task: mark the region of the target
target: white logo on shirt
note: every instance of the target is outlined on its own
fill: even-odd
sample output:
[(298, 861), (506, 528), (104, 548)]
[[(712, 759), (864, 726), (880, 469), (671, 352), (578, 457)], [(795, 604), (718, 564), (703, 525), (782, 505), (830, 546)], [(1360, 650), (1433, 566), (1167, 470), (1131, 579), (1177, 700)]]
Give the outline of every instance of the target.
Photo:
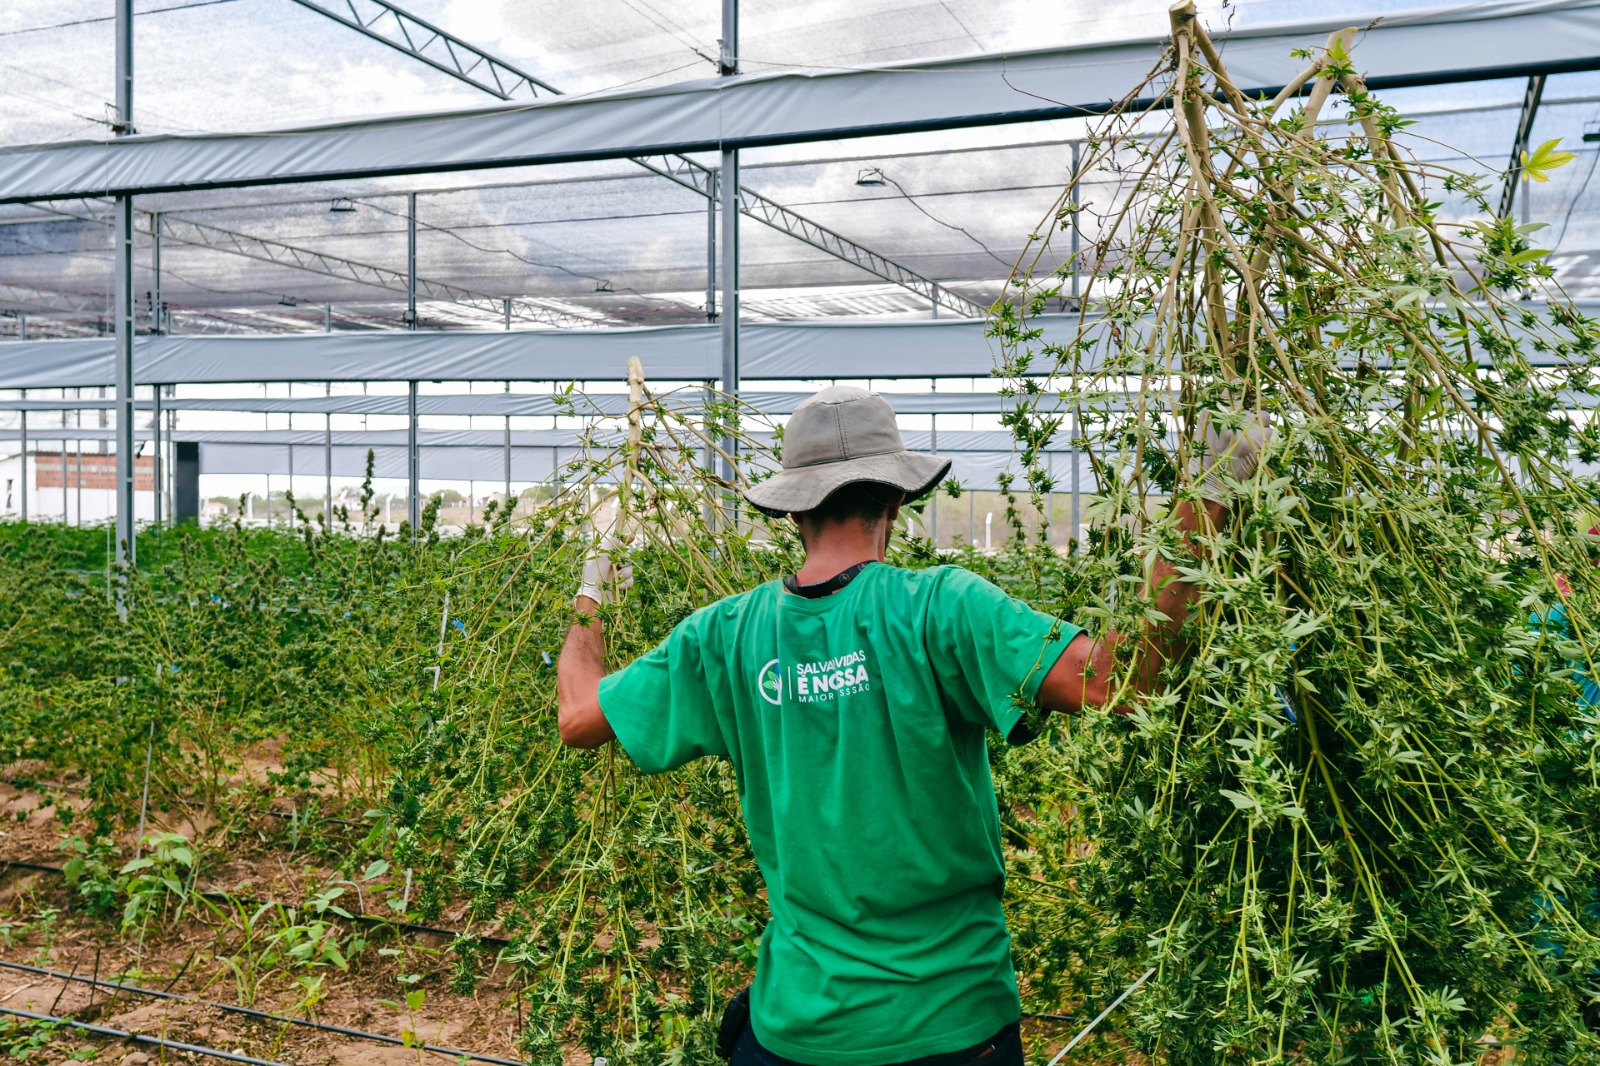
[(774, 705), (781, 705), (783, 690), (783, 672), (780, 660), (775, 658), (764, 665), (758, 673), (757, 689), (763, 699)]
[(871, 682), (865, 650), (857, 650), (822, 661), (800, 663), (786, 671), (779, 658), (770, 659), (758, 672), (756, 688), (762, 699), (775, 706), (781, 706), (786, 691), (803, 703), (816, 703), (829, 701), (840, 695), (852, 695), (870, 690)]

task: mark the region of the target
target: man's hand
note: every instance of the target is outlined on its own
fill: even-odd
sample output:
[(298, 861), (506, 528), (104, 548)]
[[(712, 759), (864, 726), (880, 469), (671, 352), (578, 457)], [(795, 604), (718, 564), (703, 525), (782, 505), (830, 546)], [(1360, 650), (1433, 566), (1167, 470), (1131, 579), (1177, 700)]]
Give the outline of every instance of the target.
[(612, 602), (633, 585), (633, 565), (629, 563), (617, 567), (611, 556), (625, 545), (609, 530), (600, 536), (597, 544), (586, 557), (579, 586), (575, 598), (575, 608), (583, 609), (582, 599), (588, 599), (596, 607)]
[(587, 555), (574, 603), (575, 611), (585, 616), (570, 627), (557, 665), (558, 723), (562, 742), (574, 747), (597, 748), (616, 736), (604, 716), (598, 697), (598, 685), (605, 673), (603, 624), (597, 614), (601, 606), (614, 601), (634, 583), (632, 563), (617, 566), (612, 556), (625, 545), (609, 528)]
[[(1225, 502), (1231, 499), (1233, 492), (1230, 482), (1246, 481), (1258, 468), (1262, 453), (1270, 441), (1273, 431), (1267, 414), (1247, 411), (1224, 416), (1208, 410), (1201, 412), (1195, 424), (1186, 471), (1190, 481), (1197, 484), (1204, 499)], [(1236, 418), (1240, 421), (1237, 429), (1226, 428), (1222, 422), (1233, 422)]]

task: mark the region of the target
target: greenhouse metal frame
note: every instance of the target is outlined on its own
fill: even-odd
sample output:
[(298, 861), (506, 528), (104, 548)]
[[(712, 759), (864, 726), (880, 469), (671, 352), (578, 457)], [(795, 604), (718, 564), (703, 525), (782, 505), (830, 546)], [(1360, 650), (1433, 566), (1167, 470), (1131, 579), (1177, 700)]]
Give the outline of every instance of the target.
[[(1103, 112), (1151, 69), (1166, 43), (1156, 37), (851, 69), (747, 74), (740, 69), (738, 0), (724, 0), (717, 78), (564, 97), (540, 78), (391, 3), (294, 2), (497, 99), (494, 106), (244, 133), (139, 135), (135, 130), (133, 0), (116, 0), (116, 138), (0, 148), (0, 205), (30, 205), (49, 218), (112, 229), (112, 337), (28, 340), (29, 311), (91, 311), (97, 301), (0, 275), (0, 307), (13, 308), (19, 339), (0, 348), (0, 390), (115, 388), (108, 400), (18, 398), (0, 403), (19, 418), (0, 441), (112, 441), (117, 459), (117, 539), (133, 562), (135, 458), (144, 439), (155, 443), (158, 486), (165, 448), (180, 443), (201, 449), (200, 469), (325, 475), (358, 473), (370, 448), (388, 476), (403, 470), (415, 529), (425, 464), (441, 476), (539, 480), (554, 476), (577, 437), (547, 393), (511, 393), (511, 382), (623, 382), (631, 355), (667, 388), (716, 385), (732, 396), (754, 381), (779, 383), (779, 391), (742, 394), (752, 408), (782, 416), (804, 395), (780, 384), (805, 380), (985, 379), (997, 357), (981, 319), (990, 299), (741, 183), (741, 153), (755, 148), (1072, 119)], [(607, 159), (624, 161), (704, 201), (704, 324), (629, 328), (570, 299), (496, 293), (457, 279), (418, 275), (419, 192), (404, 192), (404, 270), (142, 207), (139, 201), (168, 194), (534, 167)], [(1600, 70), (1600, 1), (1507, 0), (1389, 14), (1363, 28), (1355, 51), (1369, 87), (1379, 90), (1523, 79), (1500, 204), (1509, 211), (1517, 197), (1516, 162), (1529, 146), (1552, 77)], [(370, 286), (405, 296), (400, 331), (333, 333), (331, 304), (323, 304), (323, 331), (269, 336), (174, 336), (161, 294), (163, 242), (249, 259), (335, 282)], [(888, 287), (928, 313), (929, 321), (741, 322), (741, 224), (748, 217)], [(993, 392), (892, 394), (901, 414), (929, 415), (929, 431), (907, 431), (911, 446), (957, 454), (957, 476), (991, 486), (1011, 455), (1005, 433), (938, 430), (938, 414), (1003, 415), (1007, 403)], [(1233, 76), (1253, 93), (1275, 93), (1300, 66), (1293, 50), (1314, 46), (1349, 18), (1273, 23), (1219, 32)], [(401, 382), (406, 396), (290, 398), (178, 398), (173, 386), (270, 382)], [(170, 412), (200, 409), (322, 414), (323, 430), (175, 431)], [(420, 330), (419, 300), (465, 308), (476, 330)], [(505, 417), (504, 432), (426, 430), (417, 421), (427, 414)], [(114, 426), (101, 431), (39, 424), (45, 411), (112, 411)], [(335, 431), (332, 414), (380, 413), (407, 418), (405, 430)], [(418, 386), (430, 382), (505, 382), (505, 394), (429, 395)], [(152, 288), (146, 315), (139, 310), (135, 243), (148, 244)], [(1064, 445), (1050, 459), (1071, 469), (1074, 523), (1083, 459)], [(1077, 308), (1041, 322), (1048, 340), (1073, 335)], [(603, 390), (582, 401), (593, 418), (621, 413)], [(512, 416), (551, 416), (550, 431), (512, 430)], [(867, 167), (856, 185), (878, 184)], [(714, 152), (715, 167), (692, 157)], [(110, 197), (111, 218), (96, 213)]]

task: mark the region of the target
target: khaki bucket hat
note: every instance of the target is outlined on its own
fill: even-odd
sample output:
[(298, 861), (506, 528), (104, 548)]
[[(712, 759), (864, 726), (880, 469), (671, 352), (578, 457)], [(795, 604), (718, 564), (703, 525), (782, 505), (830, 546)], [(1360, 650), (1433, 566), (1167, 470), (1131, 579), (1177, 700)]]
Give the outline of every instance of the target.
[(783, 433), (783, 463), (781, 473), (746, 490), (745, 498), (760, 510), (773, 517), (812, 510), (838, 489), (850, 484), (865, 482), (883, 484), (905, 492), (908, 500), (923, 496), (950, 472), (951, 459), (906, 451), (891, 407), (880, 395), (850, 386), (835, 386), (820, 391), (795, 409)]

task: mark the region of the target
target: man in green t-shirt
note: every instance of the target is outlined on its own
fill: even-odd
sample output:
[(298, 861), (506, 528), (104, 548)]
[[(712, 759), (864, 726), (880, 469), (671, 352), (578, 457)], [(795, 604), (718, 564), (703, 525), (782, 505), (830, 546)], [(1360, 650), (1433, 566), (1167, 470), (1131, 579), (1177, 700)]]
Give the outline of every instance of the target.
[[(1077, 627), (1040, 613), (958, 566), (905, 571), (882, 561), (901, 505), (930, 491), (949, 472), (950, 460), (906, 451), (887, 401), (860, 389), (833, 386), (800, 405), (785, 428), (783, 471), (746, 492), (748, 502), (772, 516), (793, 515), (807, 554), (799, 573), (708, 605), (680, 623), (662, 645), (608, 676), (600, 621), (584, 618), (569, 631), (558, 669), (559, 727), (565, 743), (591, 749), (616, 738), (641, 770), (655, 774), (707, 755), (730, 759), (750, 840), (767, 887), (771, 919), (763, 932), (748, 1024), (738, 1036), (734, 1064), (838, 1066), (1021, 1064), (1020, 1004), (1002, 906), (1005, 861), (984, 733), (992, 729), (1018, 744), (1028, 738), (1023, 708), (1072, 713), (1113, 700), (1114, 648), (1125, 639), (1140, 642), (1134, 687), (1147, 689), (1182, 644), (1179, 633), (1195, 591), (1169, 562), (1156, 562), (1150, 578), (1164, 621), (1139, 634), (1090, 637)], [(1250, 476), (1269, 433), (1262, 420), (1204, 418), (1190, 472), (1207, 503), (1178, 505), (1184, 530), (1197, 534), (1221, 522), (1229, 482)], [(606, 552), (609, 540), (588, 560), (576, 610), (591, 615), (620, 583)]]

